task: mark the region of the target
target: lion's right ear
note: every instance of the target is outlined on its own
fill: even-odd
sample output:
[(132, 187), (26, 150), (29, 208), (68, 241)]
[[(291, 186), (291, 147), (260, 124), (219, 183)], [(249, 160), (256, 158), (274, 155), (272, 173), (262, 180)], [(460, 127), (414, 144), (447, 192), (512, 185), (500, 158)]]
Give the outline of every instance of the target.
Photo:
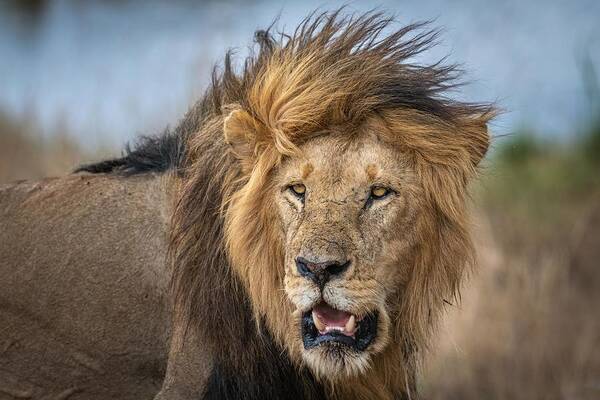
[(224, 120), (224, 136), (225, 140), (229, 145), (233, 154), (239, 159), (244, 162), (250, 162), (254, 158), (255, 152), (258, 123), (249, 113), (238, 108), (231, 110)]

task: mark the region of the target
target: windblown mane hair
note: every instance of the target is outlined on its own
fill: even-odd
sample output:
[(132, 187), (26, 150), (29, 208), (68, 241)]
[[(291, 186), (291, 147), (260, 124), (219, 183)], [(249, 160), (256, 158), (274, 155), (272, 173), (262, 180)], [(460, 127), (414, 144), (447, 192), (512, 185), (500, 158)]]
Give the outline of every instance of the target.
[[(404, 134), (391, 139), (412, 155), (423, 183), (435, 221), (427, 232), (434, 238), (454, 241), (450, 245), (424, 253), (419, 260), (424, 271), (407, 290), (399, 324), (406, 324), (400, 337), (403, 361), (414, 368), (414, 350), (423, 347), (442, 300), (456, 295), (464, 265), (470, 262), (473, 253), (462, 208), (466, 181), (475, 173), (476, 165), (488, 147), (488, 135), (479, 132), (495, 112), (490, 105), (458, 102), (447, 97), (448, 91), (459, 85), (460, 72), (454, 65), (417, 65), (413, 57), (433, 46), (439, 33), (428, 29), (426, 23), (411, 24), (386, 35), (394, 20), (377, 13), (346, 17), (339, 11), (308, 16), (292, 34), (258, 31), (254, 37), (257, 45), (238, 72), (228, 51), (222, 68), (215, 68), (211, 84), (203, 98), (190, 110), (176, 131), (157, 138), (147, 138), (121, 158), (79, 168), (83, 171), (135, 174), (150, 171), (174, 171), (176, 202), (171, 229), (172, 287), (176, 325), (198, 330), (214, 354), (220, 379), (213, 379), (208, 394), (209, 398), (282, 398), (289, 396), (320, 398), (325, 392), (308, 370), (283, 352), (282, 328), (274, 327), (273, 316), (287, 312), (273, 287), (282, 279), (274, 267), (283, 257), (278, 243), (272, 241), (269, 216), (264, 210), (263, 189), (273, 170), (283, 158), (294, 153), (299, 145), (334, 125), (358, 126), (370, 116), (380, 115), (393, 130)], [(224, 136), (224, 120), (232, 110), (242, 110), (242, 132), (255, 132), (242, 137)], [(250, 282), (243, 282), (233, 266), (242, 256), (256, 271), (248, 271)], [(289, 393), (280, 392), (282, 376), (289, 382)], [(246, 226), (232, 237), (232, 224)], [(236, 145), (240, 141), (253, 143), (249, 150)], [(440, 140), (442, 129), (453, 137)], [(406, 384), (414, 389), (413, 377)], [(442, 257), (458, 264), (450, 266)], [(269, 331), (256, 326), (269, 326)]]

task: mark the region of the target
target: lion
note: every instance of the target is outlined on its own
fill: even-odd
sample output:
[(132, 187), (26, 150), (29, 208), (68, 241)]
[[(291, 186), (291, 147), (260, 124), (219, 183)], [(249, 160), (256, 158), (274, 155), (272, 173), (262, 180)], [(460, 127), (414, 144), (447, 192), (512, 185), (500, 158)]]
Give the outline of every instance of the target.
[(424, 24), (407, 25), (389, 33), (394, 21), (379, 12), (347, 16), (340, 10), (308, 16), (293, 33), (256, 32), (256, 48), (238, 70), (229, 52), (202, 99), (192, 107), (175, 130), (142, 139), (121, 157), (79, 167), (74, 174), (63, 178), (7, 185), (0, 190), (1, 329), (0, 392), (18, 398), (53, 396), (58, 398), (255, 399), (417, 399), (416, 377), (419, 363), (446, 303), (457, 298), (461, 283), (474, 262), (467, 209), (468, 185), (476, 176), (489, 144), (488, 123), (496, 113), (492, 104), (459, 102), (446, 95), (461, 82), (456, 66), (416, 64), (414, 57), (432, 46), (439, 34)]

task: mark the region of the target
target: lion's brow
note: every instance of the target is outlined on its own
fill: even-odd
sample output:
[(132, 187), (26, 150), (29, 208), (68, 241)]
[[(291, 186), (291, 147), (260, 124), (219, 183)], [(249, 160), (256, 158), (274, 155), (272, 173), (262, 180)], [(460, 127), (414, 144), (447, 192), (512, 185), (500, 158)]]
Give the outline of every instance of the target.
[(379, 173), (379, 167), (375, 164), (369, 164), (365, 169), (367, 176), (370, 181), (374, 181), (377, 176)]
[(314, 170), (314, 166), (309, 162), (307, 162), (302, 168), (302, 179), (306, 179)]

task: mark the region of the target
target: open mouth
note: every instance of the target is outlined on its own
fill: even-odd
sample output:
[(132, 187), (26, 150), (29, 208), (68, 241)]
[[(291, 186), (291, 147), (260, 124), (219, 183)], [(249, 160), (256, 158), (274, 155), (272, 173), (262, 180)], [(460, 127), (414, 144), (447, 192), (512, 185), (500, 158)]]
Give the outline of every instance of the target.
[(358, 351), (364, 351), (374, 339), (376, 335), (378, 318), (377, 313), (368, 314), (359, 319), (354, 315), (348, 312), (335, 309), (323, 302), (303, 314), (302, 320), (302, 336), (305, 349), (313, 348), (320, 345), (329, 344), (337, 344), (347, 346)]

